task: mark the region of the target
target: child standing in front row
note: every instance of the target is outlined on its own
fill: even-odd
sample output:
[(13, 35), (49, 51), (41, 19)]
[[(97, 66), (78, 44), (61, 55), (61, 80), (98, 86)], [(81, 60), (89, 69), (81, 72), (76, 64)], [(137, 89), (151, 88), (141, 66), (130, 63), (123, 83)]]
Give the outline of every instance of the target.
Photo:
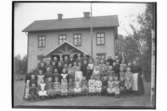
[(85, 95), (88, 93), (88, 85), (86, 77), (83, 77), (82, 82), (81, 86), (82, 84), (81, 88), (82, 86), (82, 94)]
[(117, 97), (119, 97), (120, 92), (119, 85), (119, 81), (117, 76), (110, 76), (109, 78), (107, 91), (109, 95), (110, 94), (113, 94)]
[(33, 83), (31, 83), (30, 86), (30, 91), (29, 89), (30, 96), (30, 100), (35, 100), (39, 97), (38, 96), (37, 90), (38, 92), (37, 88), (37, 84)]
[(96, 75), (95, 86), (96, 84), (95, 88), (97, 95), (100, 95), (101, 94), (102, 86), (102, 81), (100, 79), (100, 75), (98, 75), (97, 77)]
[(108, 80), (108, 76), (103, 76), (102, 79), (102, 89), (101, 94), (103, 95), (107, 95), (107, 90), (108, 82), (107, 84)]
[(114, 87), (114, 92), (116, 97), (119, 97), (120, 93), (120, 88), (119, 87), (120, 81), (119, 81), (117, 76), (115, 76), (114, 81), (114, 85), (113, 89)]
[(54, 96), (60, 95), (62, 93), (60, 92), (61, 90), (59, 79), (59, 76), (55, 76), (54, 80), (53, 85)]
[(54, 95), (53, 89), (53, 86), (52, 77), (50, 76), (47, 77), (46, 86), (47, 94), (50, 98), (51, 97)]
[(37, 91), (37, 85), (36, 76), (33, 74), (31, 74), (30, 77), (30, 85), (29, 83), (30, 87), (29, 92), (30, 96), (29, 94), (30, 100), (34, 100), (37, 99), (38, 96)]
[(125, 91), (125, 76), (124, 67), (122, 66), (120, 66), (120, 71), (119, 75), (120, 79), (120, 90), (123, 95)]
[(43, 99), (47, 97), (46, 84), (44, 81), (45, 80), (42, 80), (39, 85), (39, 89), (38, 94), (41, 99)]
[(88, 82), (89, 92), (90, 95), (93, 95), (94, 94), (96, 90), (95, 89), (95, 80), (93, 75), (92, 75)]
[(76, 78), (75, 82), (75, 86), (74, 91), (76, 95), (80, 95), (82, 90), (81, 87), (81, 82), (79, 78)]
[(25, 99), (29, 99), (29, 95), (30, 85), (30, 80), (26, 80), (25, 84), (24, 97)]
[(127, 70), (125, 74), (125, 86), (127, 91), (129, 92), (131, 90), (132, 86), (133, 79), (132, 78), (132, 73), (130, 67), (127, 67)]
[(108, 82), (106, 83), (108, 83), (107, 92), (109, 95), (113, 93), (113, 88), (114, 80), (113, 76), (109, 76)]
[(63, 96), (67, 96), (68, 92), (68, 83), (67, 79), (68, 75), (66, 72), (66, 69), (64, 68), (61, 75), (61, 95)]
[(73, 77), (74, 78), (72, 75), (70, 76), (69, 77), (68, 90), (68, 94), (71, 96), (75, 95), (74, 94), (74, 88), (75, 86), (74, 81)]

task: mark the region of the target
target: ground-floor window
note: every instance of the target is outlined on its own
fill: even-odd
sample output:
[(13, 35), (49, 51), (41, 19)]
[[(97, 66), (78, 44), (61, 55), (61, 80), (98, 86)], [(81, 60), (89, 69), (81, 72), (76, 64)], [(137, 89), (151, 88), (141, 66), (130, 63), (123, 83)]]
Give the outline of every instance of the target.
[(99, 58), (103, 58), (102, 59), (106, 58), (106, 53), (98, 53), (95, 55)]

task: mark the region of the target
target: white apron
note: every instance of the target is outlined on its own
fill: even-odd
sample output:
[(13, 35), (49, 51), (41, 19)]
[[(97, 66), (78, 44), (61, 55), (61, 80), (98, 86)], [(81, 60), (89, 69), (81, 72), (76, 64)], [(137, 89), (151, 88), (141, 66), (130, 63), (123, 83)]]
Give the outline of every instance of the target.
[(138, 73), (134, 73), (132, 77), (133, 79), (132, 90), (134, 91), (138, 91)]

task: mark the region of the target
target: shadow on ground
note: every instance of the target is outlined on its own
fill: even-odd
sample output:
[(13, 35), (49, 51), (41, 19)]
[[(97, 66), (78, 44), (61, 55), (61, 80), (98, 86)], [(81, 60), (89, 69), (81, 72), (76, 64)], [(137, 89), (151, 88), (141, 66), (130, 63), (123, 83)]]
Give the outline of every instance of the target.
[(151, 107), (150, 100), (150, 83), (146, 82), (144, 83), (145, 87), (145, 94), (141, 96), (133, 95), (128, 96), (124, 96), (119, 98), (104, 96), (85, 96), (71, 97), (61, 98), (46, 100), (39, 101), (33, 102), (23, 100), (24, 86), (24, 81), (15, 81), (14, 84), (14, 106), (121, 106), (144, 107)]

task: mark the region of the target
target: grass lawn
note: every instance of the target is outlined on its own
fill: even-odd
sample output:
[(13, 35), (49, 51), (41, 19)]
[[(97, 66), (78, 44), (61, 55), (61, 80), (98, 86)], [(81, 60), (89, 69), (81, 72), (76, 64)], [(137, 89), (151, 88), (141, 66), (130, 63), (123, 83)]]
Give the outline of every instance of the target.
[(14, 84), (14, 106), (126, 106), (141, 107), (139, 106), (151, 107), (150, 100), (150, 83), (144, 83), (145, 87), (145, 94), (141, 96), (134, 95), (128, 96), (124, 96), (119, 98), (104, 96), (85, 96), (71, 97), (61, 98), (46, 100), (31, 102), (32, 101), (27, 101), (23, 100), (24, 85), (24, 81), (15, 81)]

